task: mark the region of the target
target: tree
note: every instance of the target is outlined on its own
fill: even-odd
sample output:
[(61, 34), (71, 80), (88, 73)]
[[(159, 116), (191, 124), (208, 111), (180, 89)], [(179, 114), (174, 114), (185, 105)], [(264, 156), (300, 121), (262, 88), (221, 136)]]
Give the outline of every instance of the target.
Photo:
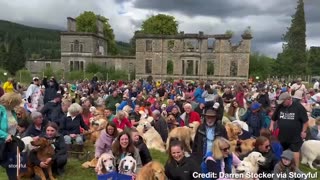
[[(292, 17), (291, 25), (288, 29), (287, 33), (282, 37), (285, 42), (283, 45), (283, 51), (278, 57), (278, 62), (280, 66), (281, 70), (285, 74), (289, 74), (294, 72), (295, 74), (300, 75), (307, 73), (307, 67), (306, 44), (306, 26), (304, 10), (304, 4), (303, 0), (298, 0), (298, 4), (296, 9), (296, 13)], [(290, 67), (290, 71), (285, 67)]]
[(3, 43), (0, 47), (0, 67), (3, 68), (5, 63), (6, 61), (7, 63), (7, 52), (5, 47)]
[(170, 35), (174, 35), (178, 33), (178, 23), (173, 16), (162, 14), (157, 14), (159, 15), (152, 16), (144, 21), (142, 24), (141, 28), (143, 33), (147, 34), (151, 34)]
[(5, 66), (9, 73), (14, 76), (17, 71), (25, 67), (26, 59), (22, 43), (22, 41), (19, 37), (10, 43), (9, 48), (8, 56)]
[(309, 53), (309, 61), (308, 61), (311, 73), (309, 74), (314, 75), (319, 75), (320, 71), (320, 47), (311, 47)]
[(117, 54), (116, 42), (115, 41), (115, 36), (113, 32), (113, 30), (108, 21), (108, 19), (100, 15), (95, 15), (93, 12), (89, 11), (85, 11), (85, 12), (79, 15), (76, 19), (77, 31), (82, 32), (90, 32), (97, 33), (98, 29), (97, 28), (97, 21), (98, 19), (102, 21), (103, 23), (103, 28), (104, 36), (107, 40), (107, 48), (109, 53), (113, 55)]
[(270, 75), (273, 75), (275, 67), (274, 69), (275, 60), (271, 58), (264, 55), (260, 55), (259, 53), (254, 53), (250, 55), (249, 74), (251, 77), (255, 77), (257, 76), (262, 79), (262, 80), (267, 78), (269, 74)]

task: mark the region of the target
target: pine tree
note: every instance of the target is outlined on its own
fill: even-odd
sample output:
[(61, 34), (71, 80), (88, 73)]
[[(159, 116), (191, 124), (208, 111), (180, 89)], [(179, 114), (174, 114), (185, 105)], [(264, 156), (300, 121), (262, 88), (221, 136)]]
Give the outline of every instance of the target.
[(15, 75), (16, 71), (17, 71), (25, 67), (26, 59), (24, 52), (23, 46), (22, 44), (22, 40), (18, 37), (10, 43), (8, 55), (7, 61), (5, 62), (5, 66), (8, 71), (11, 75)]
[(283, 51), (278, 57), (279, 68), (281, 68), (282, 74), (286, 75), (293, 74), (301, 75), (307, 73), (307, 67), (306, 44), (306, 26), (304, 8), (304, 4), (303, 0), (298, 0), (298, 4), (296, 9), (296, 13), (292, 16), (291, 25), (286, 34), (285, 34), (283, 39), (285, 42), (283, 46)]

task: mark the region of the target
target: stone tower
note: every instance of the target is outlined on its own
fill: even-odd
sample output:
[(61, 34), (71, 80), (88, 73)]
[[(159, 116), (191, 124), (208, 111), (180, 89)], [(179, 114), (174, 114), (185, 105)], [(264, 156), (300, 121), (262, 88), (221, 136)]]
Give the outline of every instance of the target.
[(107, 55), (107, 41), (104, 36), (103, 31), (103, 23), (99, 18), (96, 23), (97, 27), (97, 33), (85, 32), (77, 32), (76, 20), (68, 16), (67, 21), (68, 32), (62, 32), (60, 38), (61, 36), (61, 63), (63, 63), (66, 71), (84, 71), (87, 63), (94, 57), (99, 56), (103, 56)]

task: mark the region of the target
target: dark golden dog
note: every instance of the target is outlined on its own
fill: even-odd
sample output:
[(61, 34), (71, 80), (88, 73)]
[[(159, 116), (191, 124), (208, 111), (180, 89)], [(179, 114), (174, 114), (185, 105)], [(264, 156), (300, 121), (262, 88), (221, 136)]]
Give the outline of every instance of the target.
[(160, 163), (155, 161), (151, 161), (153, 162), (150, 162), (144, 166), (142, 168), (137, 175), (136, 180), (165, 180), (166, 178), (165, 171), (163, 165)]

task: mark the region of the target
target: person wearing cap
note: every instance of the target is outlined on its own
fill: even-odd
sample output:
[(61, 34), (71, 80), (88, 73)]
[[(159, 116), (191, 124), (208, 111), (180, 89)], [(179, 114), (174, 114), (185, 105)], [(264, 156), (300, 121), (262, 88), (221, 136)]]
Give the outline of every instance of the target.
[(253, 102), (251, 105), (250, 109), (246, 110), (248, 111), (243, 115), (242, 120), (248, 124), (249, 130), (252, 136), (257, 137), (259, 136), (261, 128), (263, 128), (266, 122), (267, 118), (266, 114), (265, 113), (261, 108), (262, 107), (260, 103), (256, 102)]
[(53, 100), (51, 100), (44, 105), (40, 112), (43, 114), (45, 120), (47, 121), (51, 121), (51, 117), (53, 112), (54, 112), (56, 108), (57, 109), (61, 108), (61, 101), (62, 97), (61, 94), (56, 94)]
[(41, 92), (39, 79), (38, 77), (34, 77), (33, 79), (33, 83), (29, 85), (28, 89), (27, 89), (25, 98), (27, 102), (27, 107), (26, 107), (30, 112), (37, 111), (40, 105), (39, 101), (41, 96)]
[(291, 94), (294, 102), (295, 101), (300, 102), (305, 96), (308, 92), (308, 91), (304, 84), (302, 84), (302, 79), (300, 78), (298, 78), (296, 82), (297, 83), (295, 83), (290, 87), (291, 91)]
[(284, 150), (289, 149), (294, 152), (294, 157), (297, 167), (299, 167), (300, 151), (303, 141), (306, 137), (308, 126), (308, 119), (307, 112), (300, 102), (293, 102), (292, 98), (288, 92), (280, 94), (278, 102), (277, 103), (279, 104), (272, 117), (272, 120), (269, 128), (271, 132), (273, 132), (275, 124), (277, 124), (279, 129), (279, 134), (278, 138)]
[(42, 83), (45, 87), (44, 98), (44, 104), (45, 104), (50, 101), (54, 99), (56, 95), (58, 90), (59, 90), (59, 84), (57, 82), (54, 77), (51, 77), (48, 83), (47, 78), (48, 77), (44, 77), (42, 81)]
[(223, 137), (227, 139), (227, 133), (225, 127), (219, 122), (221, 121), (217, 121), (217, 112), (213, 109), (209, 109), (204, 113), (205, 119), (204, 117), (204, 122), (200, 125), (196, 131), (196, 132), (192, 147), (192, 155), (194, 158), (199, 164), (200, 165), (202, 161), (202, 159), (206, 154), (212, 150), (213, 141), (214, 141), (216, 137)]
[[(300, 169), (296, 167), (296, 165), (294, 161), (294, 156), (293, 152), (289, 150), (285, 150), (282, 154), (281, 157), (281, 161), (280, 161), (275, 165), (274, 170), (274, 176), (273, 180), (293, 180), (298, 179), (291, 176), (295, 173), (298, 174), (304, 174)], [(302, 178), (297, 178), (300, 179), (304, 179)]]

